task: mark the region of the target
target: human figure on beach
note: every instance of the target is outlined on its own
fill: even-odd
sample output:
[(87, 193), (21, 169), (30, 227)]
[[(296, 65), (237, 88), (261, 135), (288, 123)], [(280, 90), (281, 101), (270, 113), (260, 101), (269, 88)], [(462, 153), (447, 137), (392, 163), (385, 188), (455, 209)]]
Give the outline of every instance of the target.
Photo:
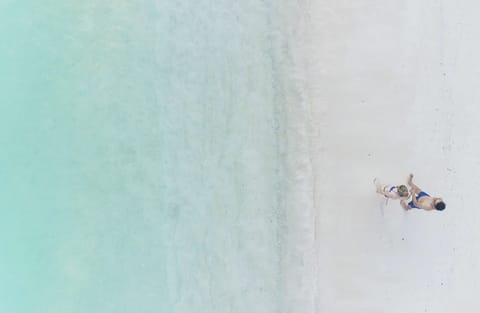
[(406, 200), (408, 199), (410, 195), (408, 191), (408, 188), (404, 185), (385, 185), (381, 184), (377, 178), (374, 178), (374, 183), (376, 187), (376, 192), (384, 196), (387, 200), (388, 202), (388, 199), (395, 199)]
[(426, 211), (435, 210), (441, 211), (445, 209), (446, 205), (442, 198), (436, 197), (431, 197), (430, 195), (423, 191), (417, 186), (413, 182), (413, 174), (409, 174), (408, 184), (411, 188), (410, 191), (412, 195), (412, 200), (408, 204), (402, 199), (400, 203), (405, 210), (409, 210), (414, 208), (428, 210)]

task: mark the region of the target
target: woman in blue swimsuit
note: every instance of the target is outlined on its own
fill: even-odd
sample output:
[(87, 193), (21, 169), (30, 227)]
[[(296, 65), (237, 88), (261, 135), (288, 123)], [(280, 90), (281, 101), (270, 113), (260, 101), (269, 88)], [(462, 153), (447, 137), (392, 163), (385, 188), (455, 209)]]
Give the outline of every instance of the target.
[(410, 174), (408, 184), (411, 188), (412, 200), (407, 204), (404, 199), (401, 202), (402, 207), (406, 210), (409, 210), (414, 208), (428, 210), (426, 211), (435, 210), (441, 211), (445, 209), (446, 205), (442, 198), (436, 197), (432, 197), (427, 193), (423, 191), (417, 186), (413, 182), (413, 174)]

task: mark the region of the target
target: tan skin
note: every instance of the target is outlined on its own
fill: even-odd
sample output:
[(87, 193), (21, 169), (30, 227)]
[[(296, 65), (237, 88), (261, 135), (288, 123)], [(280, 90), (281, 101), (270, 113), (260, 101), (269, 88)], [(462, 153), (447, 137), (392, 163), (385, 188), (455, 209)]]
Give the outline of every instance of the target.
[[(426, 196), (421, 197), (418, 201), (416, 197), (422, 190), (417, 186), (413, 183), (413, 174), (409, 174), (408, 184), (411, 188), (412, 200), (415, 205), (416, 206), (421, 209), (423, 209), (428, 211), (435, 210), (435, 205), (440, 202), (443, 202), (442, 198)], [(410, 210), (411, 209), (408, 205), (403, 199), (401, 202), (402, 207), (406, 210)]]

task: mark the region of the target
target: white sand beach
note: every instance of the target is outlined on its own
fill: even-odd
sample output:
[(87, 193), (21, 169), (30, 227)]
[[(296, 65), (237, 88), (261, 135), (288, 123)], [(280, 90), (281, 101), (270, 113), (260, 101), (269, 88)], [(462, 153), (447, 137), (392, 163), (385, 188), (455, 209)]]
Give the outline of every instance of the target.
[[(295, 274), (303, 273), (304, 300), (312, 311), (320, 313), (470, 312), (480, 306), (480, 299), (475, 295), (478, 287), (480, 249), (478, 243), (480, 214), (476, 208), (474, 197), (480, 170), (480, 152), (477, 127), (480, 117), (478, 78), (480, 44), (475, 38), (480, 29), (480, 22), (476, 16), (480, 5), (473, 1), (361, 1), (309, 1), (299, 10), (292, 13), (296, 21), (292, 27), (292, 59), (294, 70), (291, 76), (296, 82), (301, 106), (290, 105), (303, 112), (304, 128), (291, 133), (297, 140), (289, 145), (289, 152), (302, 154), (302, 167), (297, 167), (297, 181), (303, 182), (313, 181), (313, 190), (297, 185), (297, 194), (303, 194), (305, 215), (313, 215), (315, 228), (311, 249), (296, 259), (306, 261)], [(375, 176), (391, 184), (405, 183), (410, 172), (415, 174), (415, 183), (432, 195), (443, 197), (448, 205), (444, 212), (429, 212), (421, 210), (404, 211), (396, 200), (386, 203), (375, 191), (372, 181)], [(292, 305), (287, 312), (301, 312)], [(305, 219), (305, 228), (311, 227)], [(310, 238), (305, 234), (304, 243)]]

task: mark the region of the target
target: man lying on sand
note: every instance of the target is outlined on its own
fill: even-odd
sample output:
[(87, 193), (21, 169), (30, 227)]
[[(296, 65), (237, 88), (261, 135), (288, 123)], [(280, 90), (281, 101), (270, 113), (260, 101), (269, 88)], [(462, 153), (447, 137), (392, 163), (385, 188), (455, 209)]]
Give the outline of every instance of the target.
[(436, 197), (432, 197), (428, 194), (422, 190), (412, 182), (413, 178), (413, 174), (410, 174), (408, 181), (408, 185), (411, 187), (410, 191), (412, 195), (412, 200), (407, 204), (404, 199), (399, 202), (405, 210), (409, 210), (413, 208), (422, 209), (429, 211), (434, 209), (440, 211), (444, 210), (446, 206), (444, 201), (440, 198)]
[(376, 186), (376, 192), (385, 196), (385, 198), (390, 199), (400, 199), (405, 200), (409, 198), (409, 194), (408, 189), (405, 185), (382, 185), (377, 178), (374, 179), (374, 183)]

